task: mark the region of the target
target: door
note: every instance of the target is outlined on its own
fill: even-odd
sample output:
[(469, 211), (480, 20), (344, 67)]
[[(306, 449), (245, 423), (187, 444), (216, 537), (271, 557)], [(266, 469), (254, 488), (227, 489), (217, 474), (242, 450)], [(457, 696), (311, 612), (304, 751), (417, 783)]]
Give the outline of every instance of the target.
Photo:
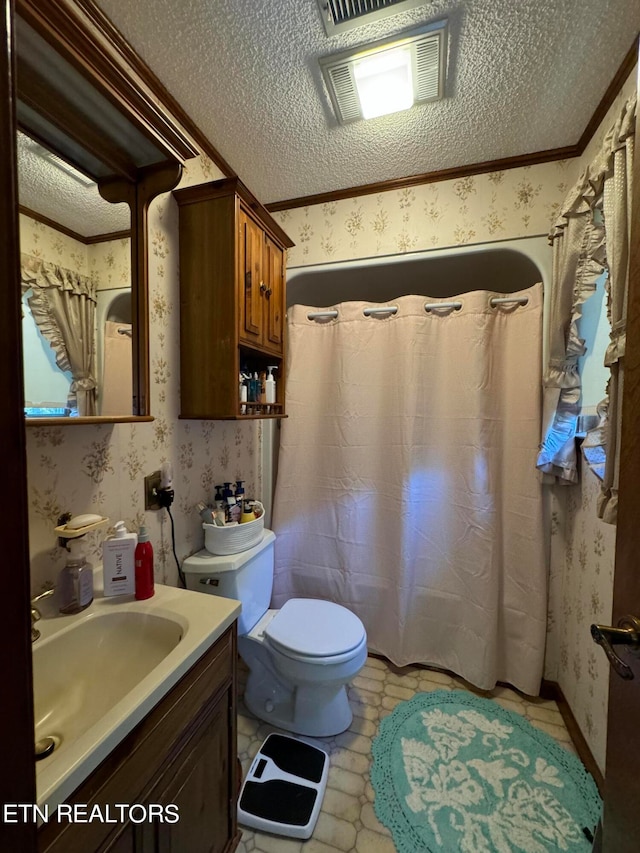
[(180, 817), (179, 822), (155, 824), (156, 838), (154, 846), (145, 846), (143, 850), (161, 853), (224, 853), (235, 839), (235, 803), (233, 787), (234, 779), (230, 764), (234, 752), (231, 748), (230, 739), (236, 734), (229, 717), (233, 710), (228, 692), (221, 697), (191, 745), (179, 769), (170, 771), (171, 778), (156, 802), (177, 807)]
[(263, 292), (266, 288), (263, 278), (263, 230), (240, 208), (239, 218), (240, 228), (240, 263), (238, 288), (239, 308), (239, 341), (252, 345), (262, 344)]
[(264, 343), (268, 348), (281, 355), (283, 348), (284, 277), (284, 251), (267, 236), (265, 236), (265, 274), (267, 287), (264, 293), (265, 301), (265, 338)]
[[(19, 288), (20, 279), (15, 138), (13, 7), (11, 0), (0, 0), (0, 153), (0, 282), (0, 316), (3, 320), (0, 338), (0, 397), (4, 404), (0, 432), (3, 450), (1, 458), (4, 481), (9, 486), (0, 492), (0, 512), (11, 533), (4, 543), (3, 563), (11, 569), (3, 574), (3, 614), (0, 623), (0, 680), (3, 692), (2, 720), (4, 733), (0, 782), (0, 803), (35, 803), (35, 777), (29, 598), (29, 565), (26, 462), (22, 362), (21, 314)], [(36, 850), (36, 826), (28, 823), (0, 821), (0, 850), (28, 852)]]
[[(632, 220), (624, 384), (622, 410), (622, 430), (613, 614), (613, 625), (617, 625), (619, 619), (629, 614), (640, 617), (640, 151), (636, 147), (633, 180)], [(623, 680), (612, 668), (610, 678), (607, 751), (603, 831), (603, 850), (607, 853), (631, 853), (640, 849), (640, 658), (615, 646), (615, 650), (632, 669), (635, 678)]]

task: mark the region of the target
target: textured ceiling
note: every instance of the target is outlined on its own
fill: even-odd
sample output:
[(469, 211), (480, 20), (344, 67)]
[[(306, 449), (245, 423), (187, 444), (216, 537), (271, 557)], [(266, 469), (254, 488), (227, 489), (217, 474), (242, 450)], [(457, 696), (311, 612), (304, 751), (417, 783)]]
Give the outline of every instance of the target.
[[(119, 0), (96, 0), (102, 8), (228, 162), (263, 203), (574, 144), (578, 140), (640, 28), (640, 0), (427, 0), (424, 6), (327, 39), (315, 0), (179, 0), (139, 0), (136, 4)], [(445, 100), (420, 106), (406, 112), (338, 127), (318, 69), (317, 57), (394, 34), (406, 28), (447, 16), (450, 42)]]
[(130, 227), (130, 214), (127, 204), (110, 204), (100, 196), (95, 183), (85, 186), (59, 168), (46, 157), (47, 152), (38, 143), (19, 132), (17, 136), (19, 192), (20, 204), (85, 237), (125, 230)]

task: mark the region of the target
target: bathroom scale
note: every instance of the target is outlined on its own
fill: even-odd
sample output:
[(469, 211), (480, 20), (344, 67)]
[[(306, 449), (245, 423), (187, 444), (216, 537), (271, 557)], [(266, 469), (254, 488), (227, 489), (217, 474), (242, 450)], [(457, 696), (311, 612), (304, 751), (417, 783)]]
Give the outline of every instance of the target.
[(244, 826), (263, 831), (306, 840), (311, 836), (321, 808), (328, 777), (329, 757), (325, 751), (293, 737), (270, 733), (255, 756), (242, 786), (238, 803), (238, 822)]

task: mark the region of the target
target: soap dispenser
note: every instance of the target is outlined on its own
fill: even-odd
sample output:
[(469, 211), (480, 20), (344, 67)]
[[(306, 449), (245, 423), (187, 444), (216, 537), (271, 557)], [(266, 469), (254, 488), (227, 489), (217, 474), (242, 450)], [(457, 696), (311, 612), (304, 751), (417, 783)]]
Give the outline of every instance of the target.
[(128, 532), (123, 520), (115, 523), (113, 536), (103, 542), (103, 563), (104, 593), (105, 597), (128, 594), (132, 594), (135, 589), (135, 550), (137, 543), (137, 534)]
[(277, 365), (267, 366), (269, 372), (265, 382), (265, 401), (267, 404), (267, 412), (271, 411), (271, 404), (276, 403), (276, 382), (272, 372), (274, 369), (278, 369)]
[(83, 537), (69, 539), (66, 546), (69, 553), (66, 564), (60, 573), (58, 583), (60, 605), (59, 609), (61, 613), (66, 614), (78, 613), (88, 607), (93, 602), (93, 568), (86, 560)]

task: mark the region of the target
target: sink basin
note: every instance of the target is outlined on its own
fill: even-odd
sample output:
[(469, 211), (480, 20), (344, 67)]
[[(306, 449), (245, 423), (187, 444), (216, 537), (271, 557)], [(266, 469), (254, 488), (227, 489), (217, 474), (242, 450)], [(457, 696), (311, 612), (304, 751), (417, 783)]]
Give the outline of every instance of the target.
[(182, 636), (181, 624), (170, 619), (145, 613), (120, 612), (97, 615), (77, 624), (33, 649), (35, 740), (53, 736), (57, 750), (83, 734), (121, 700), (177, 646)]
[(90, 607), (78, 614), (45, 618), (37, 623), (42, 635), (32, 646), (35, 729), (35, 741), (43, 751), (36, 765), (37, 805), (48, 808), (51, 813), (66, 799), (177, 683), (235, 620), (240, 613), (240, 603), (229, 599), (156, 584), (154, 597), (138, 602), (133, 597), (105, 598), (102, 593), (100, 572), (94, 572), (95, 599)]

